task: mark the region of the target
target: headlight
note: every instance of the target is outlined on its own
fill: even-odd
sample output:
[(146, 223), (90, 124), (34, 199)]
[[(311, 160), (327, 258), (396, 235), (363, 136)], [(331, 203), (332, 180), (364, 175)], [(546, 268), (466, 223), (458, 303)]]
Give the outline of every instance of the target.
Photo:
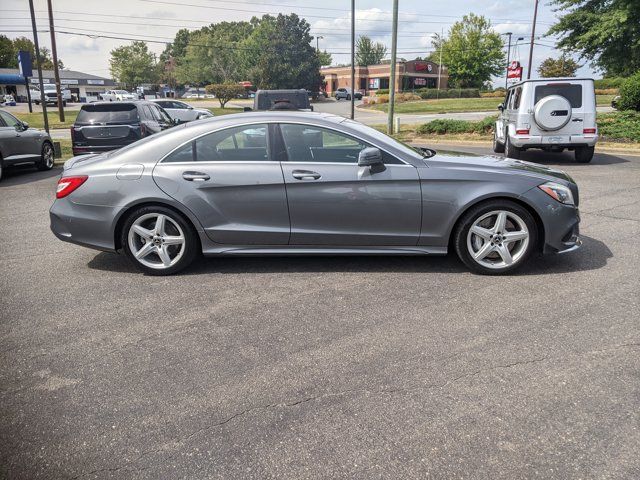
[(573, 196), (571, 190), (567, 187), (563, 185), (552, 182), (548, 182), (538, 187), (539, 188), (557, 201), (564, 204), (570, 205), (574, 205), (574, 201)]

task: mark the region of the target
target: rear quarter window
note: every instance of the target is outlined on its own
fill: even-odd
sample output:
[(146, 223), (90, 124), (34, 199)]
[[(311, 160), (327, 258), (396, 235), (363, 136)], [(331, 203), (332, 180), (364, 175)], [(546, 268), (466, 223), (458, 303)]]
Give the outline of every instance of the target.
[(578, 84), (549, 84), (547, 85), (539, 85), (535, 87), (535, 103), (544, 98), (551, 95), (558, 95), (566, 98), (569, 102), (572, 108), (582, 108), (582, 85)]
[(83, 106), (77, 116), (76, 123), (84, 124), (105, 123), (133, 123), (138, 121), (138, 113), (135, 105), (114, 103), (113, 105), (91, 105)]

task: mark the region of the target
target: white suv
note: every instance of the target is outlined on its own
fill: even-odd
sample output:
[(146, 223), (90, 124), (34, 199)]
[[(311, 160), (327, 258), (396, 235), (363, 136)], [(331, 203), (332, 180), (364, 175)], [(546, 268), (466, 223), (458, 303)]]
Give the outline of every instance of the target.
[(548, 79), (528, 80), (512, 86), (508, 89), (504, 103), (499, 105), (500, 114), (495, 124), (493, 149), (497, 153), (506, 153), (507, 157), (518, 159), (522, 151), (531, 148), (542, 149), (548, 151), (561, 152), (565, 149), (574, 150), (576, 161), (583, 163), (591, 162), (594, 152), (594, 147), (598, 139), (596, 120), (596, 103), (593, 79), (558, 78)]

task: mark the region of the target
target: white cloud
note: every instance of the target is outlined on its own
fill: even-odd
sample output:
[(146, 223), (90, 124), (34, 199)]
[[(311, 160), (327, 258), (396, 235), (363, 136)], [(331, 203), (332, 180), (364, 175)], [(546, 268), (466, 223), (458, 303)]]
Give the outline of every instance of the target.
[(99, 51), (99, 46), (96, 39), (88, 37), (82, 36), (65, 36), (63, 42), (64, 48), (66, 52), (74, 54), (86, 52), (91, 51)]

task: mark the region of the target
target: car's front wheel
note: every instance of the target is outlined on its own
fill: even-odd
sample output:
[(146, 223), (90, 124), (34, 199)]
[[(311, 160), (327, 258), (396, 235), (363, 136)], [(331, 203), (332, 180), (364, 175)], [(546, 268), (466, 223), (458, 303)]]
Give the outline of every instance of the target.
[(196, 233), (189, 223), (179, 214), (168, 208), (160, 206), (146, 206), (135, 210), (126, 218), (121, 236), (121, 244), (128, 258), (143, 272), (150, 275), (168, 275), (173, 274), (189, 266), (199, 252), (199, 244)]
[(454, 246), (459, 257), (472, 271), (482, 274), (503, 274), (511, 272), (520, 267), (535, 248), (537, 240), (537, 229), (535, 221), (531, 214), (524, 208), (516, 203), (506, 200), (492, 200), (480, 204), (474, 207), (462, 217), (454, 234)]
[(38, 170), (44, 171), (45, 170), (49, 170), (53, 168), (54, 164), (54, 160), (55, 158), (53, 146), (49, 143), (45, 142), (42, 148), (41, 157), (37, 165)]

